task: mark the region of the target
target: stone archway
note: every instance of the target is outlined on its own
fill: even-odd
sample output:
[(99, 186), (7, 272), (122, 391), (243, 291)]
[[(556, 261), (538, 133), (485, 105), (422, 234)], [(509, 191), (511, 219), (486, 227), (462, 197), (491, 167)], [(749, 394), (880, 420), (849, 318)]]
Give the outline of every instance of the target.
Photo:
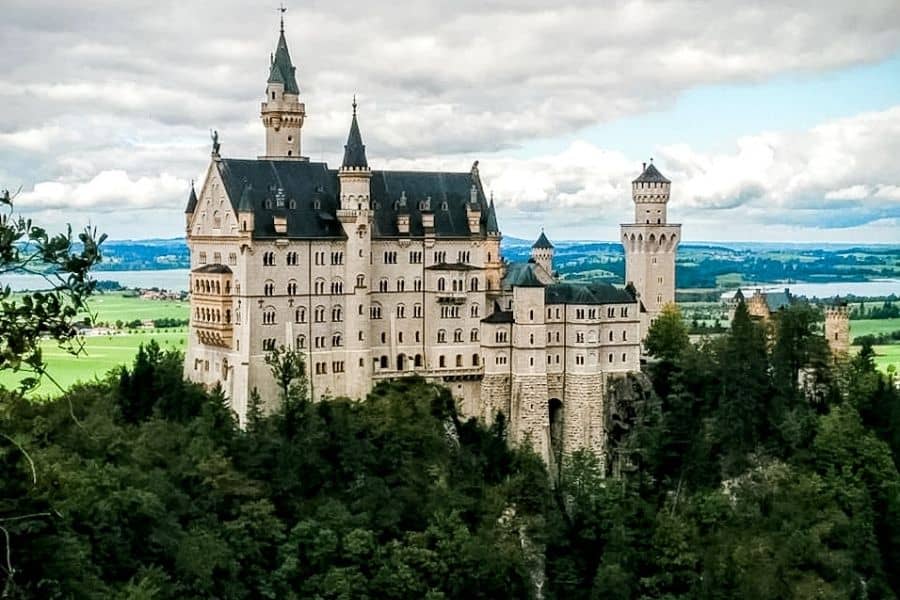
[(564, 434), (564, 411), (562, 401), (557, 398), (551, 398), (548, 402), (548, 409), (550, 446), (551, 468), (556, 475), (558, 476), (562, 461), (564, 444), (563, 438)]

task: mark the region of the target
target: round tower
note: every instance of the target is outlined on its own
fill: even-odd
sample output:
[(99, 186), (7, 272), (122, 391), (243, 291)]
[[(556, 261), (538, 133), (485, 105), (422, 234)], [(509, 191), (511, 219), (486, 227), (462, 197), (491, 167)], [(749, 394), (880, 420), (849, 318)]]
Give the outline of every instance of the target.
[(849, 308), (846, 302), (839, 301), (833, 305), (825, 308), (825, 336), (832, 354), (836, 357), (845, 355), (849, 352), (850, 338)]
[(299, 88), (295, 75), (296, 69), (292, 63), (284, 33), (284, 22), (282, 17), (280, 35), (275, 53), (271, 57), (270, 72), (266, 89), (266, 98), (261, 107), (261, 118), (266, 131), (266, 153), (263, 159), (294, 160), (302, 160), (301, 151), (301, 130), (305, 117), (305, 105), (299, 101)]
[(642, 174), (632, 182), (632, 195), (635, 208), (635, 222), (621, 225), (622, 239), (626, 261), (625, 270), (625, 283), (633, 285), (646, 312), (642, 312), (642, 337), (646, 335), (649, 326), (665, 305), (675, 301), (675, 257), (681, 234), (681, 224), (667, 224), (666, 206), (670, 196), (671, 183), (653, 164), (651, 158), (651, 164), (644, 163)]

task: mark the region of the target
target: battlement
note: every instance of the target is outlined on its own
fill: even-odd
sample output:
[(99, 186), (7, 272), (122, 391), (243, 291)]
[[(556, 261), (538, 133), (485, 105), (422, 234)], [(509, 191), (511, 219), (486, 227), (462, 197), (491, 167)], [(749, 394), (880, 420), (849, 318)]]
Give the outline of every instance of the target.
[(849, 306), (845, 305), (829, 306), (824, 309), (825, 317), (828, 320), (849, 320), (850, 314)]

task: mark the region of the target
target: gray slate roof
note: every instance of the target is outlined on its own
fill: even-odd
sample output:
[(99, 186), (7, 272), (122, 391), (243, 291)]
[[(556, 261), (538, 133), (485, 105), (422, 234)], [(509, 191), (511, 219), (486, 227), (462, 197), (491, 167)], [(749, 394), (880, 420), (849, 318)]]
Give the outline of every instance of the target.
[(215, 264), (209, 264), (198, 267), (192, 270), (192, 273), (209, 273), (214, 274), (233, 273), (229, 266), (221, 264)]
[(356, 105), (354, 100), (354, 109), (350, 129), (342, 163), (342, 167), (347, 167), (368, 168), (367, 158), (365, 152), (365, 147), (362, 141), (361, 135), (357, 120), (356, 109)]
[[(273, 216), (285, 216), (287, 220), (287, 237), (297, 239), (344, 239), (344, 232), (336, 216), (339, 205), (339, 184), (337, 172), (321, 162), (257, 159), (220, 159), (215, 162), (235, 212), (252, 210), (254, 214), (254, 238), (286, 237), (275, 233)], [(477, 237), (499, 232), (496, 227), (496, 216), (488, 205), (481, 184), (471, 173), (396, 171), (372, 171), (370, 195), (374, 214), (373, 237), (378, 238), (401, 237), (397, 225), (397, 214), (402, 211), (410, 217), (410, 237), (423, 237), (422, 212), (434, 213), (435, 237), (468, 239), (472, 237), (467, 218), (466, 208), (472, 185), (476, 185), (477, 201), (481, 208), (481, 221)], [(405, 192), (406, 208), (400, 207), (400, 198)]]
[(548, 239), (542, 229), (539, 237), (532, 246), (533, 249), (553, 249), (554, 247)]
[(609, 283), (562, 283), (547, 285), (545, 292), (545, 304), (580, 304), (591, 305), (614, 304), (627, 304), (636, 302), (635, 297), (626, 290), (617, 288)]
[(773, 292), (765, 292), (763, 295), (770, 312), (774, 313), (793, 304), (795, 300), (787, 288), (783, 291)]
[(186, 208), (185, 209), (185, 214), (191, 214), (195, 211), (198, 201), (193, 184), (192, 182), (191, 190)]
[(648, 182), (671, 183), (668, 179), (661, 174), (652, 162), (648, 165), (647, 165), (642, 173), (634, 182)]
[(269, 83), (283, 83), (285, 93), (299, 94), (299, 87), (296, 80), (295, 73), (296, 70), (292, 63), (283, 31), (282, 29), (272, 63), (268, 80)]
[(495, 301), (492, 313), (483, 319), (482, 322), (492, 324), (506, 324), (514, 322), (514, 318), (513, 311), (503, 311), (499, 303)]
[(502, 283), (502, 288), (507, 289), (514, 287), (544, 287), (544, 285), (534, 272), (534, 268), (538, 265), (532, 262), (525, 262), (523, 263), (512, 263), (508, 264)]

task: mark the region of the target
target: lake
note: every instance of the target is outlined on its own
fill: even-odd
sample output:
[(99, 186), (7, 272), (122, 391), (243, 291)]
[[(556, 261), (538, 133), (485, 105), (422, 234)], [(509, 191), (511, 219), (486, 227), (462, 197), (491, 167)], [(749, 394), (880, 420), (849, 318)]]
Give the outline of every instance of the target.
[[(95, 280), (110, 280), (117, 281), (125, 287), (146, 288), (156, 287), (173, 291), (187, 291), (189, 282), (189, 269), (170, 269), (168, 270), (102, 271), (97, 271), (92, 274)], [(15, 291), (48, 289), (48, 284), (42, 277), (28, 274), (0, 275), (0, 286), (8, 285)]]
[[(870, 296), (874, 297), (895, 294), (900, 296), (900, 279), (884, 279), (862, 282), (804, 283), (780, 284), (763, 284), (745, 287), (745, 293), (759, 288), (768, 291), (781, 290), (788, 286), (792, 293), (810, 298), (826, 298), (838, 295)], [(175, 291), (187, 291), (189, 281), (189, 269), (171, 269), (165, 270), (122, 271), (98, 271), (93, 274), (97, 280), (114, 280), (126, 287), (137, 287), (146, 288), (155, 287)], [(0, 285), (10, 285), (14, 291), (45, 289), (49, 286), (40, 276), (15, 274), (17, 275), (0, 275)], [(734, 292), (726, 292), (722, 298), (729, 298)]]
[[(863, 282), (796, 283), (747, 285), (743, 286), (745, 295), (759, 289), (763, 291), (781, 291), (788, 287), (792, 294), (809, 298), (826, 298), (851, 295), (857, 296), (880, 297), (894, 294), (900, 296), (900, 279), (883, 279)], [(722, 299), (729, 299), (736, 293), (732, 291), (722, 294)]]

